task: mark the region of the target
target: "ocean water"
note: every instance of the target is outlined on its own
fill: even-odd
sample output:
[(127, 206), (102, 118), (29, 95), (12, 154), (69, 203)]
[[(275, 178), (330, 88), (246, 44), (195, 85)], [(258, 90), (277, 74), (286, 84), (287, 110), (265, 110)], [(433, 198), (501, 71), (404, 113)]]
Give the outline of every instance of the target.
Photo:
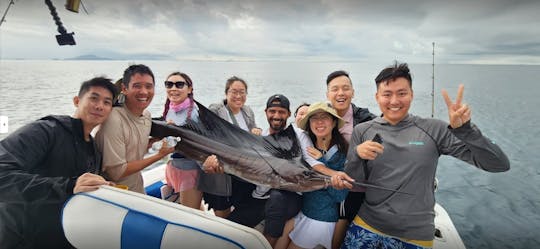
[[(435, 118), (447, 120), (446, 107), (439, 91), (445, 88), (454, 97), (459, 83), (465, 84), (464, 101), (472, 106), (472, 121), (480, 127), (483, 133), (498, 143), (511, 160), (511, 171), (495, 174), (482, 171), (456, 159), (442, 156), (438, 168), (439, 189), (435, 196), (450, 215), (467, 248), (540, 248), (540, 166), (536, 158), (540, 149), (540, 116), (535, 109), (540, 103), (540, 85), (535, 82), (540, 76), (540, 66), (447, 65), (435, 65)], [(9, 117), (9, 133), (0, 134), (0, 140), (21, 126), (48, 114), (72, 114), (74, 110), (72, 99), (76, 94), (80, 83), (95, 76), (107, 76), (115, 80), (121, 77), (123, 71), (129, 64), (142, 63), (151, 67), (156, 77), (156, 94), (149, 109), (156, 117), (161, 113), (165, 99), (165, 89), (162, 83), (169, 72), (180, 71), (187, 73), (194, 80), (194, 93), (197, 100), (206, 105), (223, 100), (225, 80), (233, 75), (244, 78), (249, 85), (247, 103), (254, 109), (258, 126), (266, 128), (267, 124), (264, 114), (266, 99), (272, 94), (281, 93), (290, 98), (292, 109), (304, 102), (320, 101), (325, 99), (325, 76), (334, 70), (343, 69), (350, 72), (355, 90), (353, 102), (362, 107), (368, 107), (374, 114), (381, 114), (374, 99), (375, 87), (373, 80), (381, 69), (391, 63), (383, 64), (315, 62), (210, 62), (176, 61), (72, 61), (50, 60), (46, 61), (0, 60), (0, 115)], [(432, 113), (431, 79), (432, 69), (430, 64), (419, 65), (413, 64), (411, 68), (413, 75), (414, 100), (410, 112), (428, 118)]]

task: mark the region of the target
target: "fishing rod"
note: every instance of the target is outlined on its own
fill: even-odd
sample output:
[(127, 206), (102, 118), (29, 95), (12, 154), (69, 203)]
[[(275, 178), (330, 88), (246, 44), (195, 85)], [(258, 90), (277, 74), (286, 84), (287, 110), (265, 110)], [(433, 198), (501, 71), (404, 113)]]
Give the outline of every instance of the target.
[(5, 23), (5, 18), (12, 4), (13, 6), (14, 4), (14, 0), (10, 0), (10, 1), (1, 19), (0, 20), (0, 27), (4, 21)]
[(414, 195), (414, 194), (407, 192), (405, 192), (395, 189), (388, 188), (372, 184), (363, 182), (349, 181), (347, 179), (347, 182), (351, 183), (354, 187), (352, 188), (356, 187), (371, 188), (372, 188), (380, 190), (388, 191), (396, 193), (404, 194), (409, 195)]
[(435, 52), (435, 42), (432, 42), (432, 89), (431, 93), (432, 101), (432, 109), (431, 116), (433, 119), (434, 115), (434, 80), (435, 77), (434, 72), (435, 64), (434, 60)]

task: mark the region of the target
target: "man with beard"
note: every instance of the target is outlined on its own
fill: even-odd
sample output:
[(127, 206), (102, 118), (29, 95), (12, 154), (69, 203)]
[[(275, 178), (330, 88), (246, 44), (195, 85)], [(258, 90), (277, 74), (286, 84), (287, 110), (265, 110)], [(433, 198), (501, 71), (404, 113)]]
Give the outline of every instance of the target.
[[(259, 186), (253, 191), (252, 196), (259, 199), (267, 199), (266, 204), (264, 209), (265, 213), (265, 224), (263, 233), (271, 245), (274, 247), (279, 237), (282, 236), (286, 221), (294, 217), (300, 211), (302, 202), (301, 195), (297, 193), (284, 190), (275, 189), (271, 189), (262, 186)], [(265, 111), (269, 127), (262, 135), (266, 136), (276, 134), (284, 130), (287, 126), (287, 119), (291, 116), (290, 107), (290, 103), (287, 97), (281, 94), (275, 94), (268, 99)], [(304, 158), (311, 167), (320, 166), (325, 166), (313, 158), (307, 151), (309, 147), (314, 147), (308, 136), (301, 129), (294, 129), (297, 138), (301, 147)]]
[[(264, 186), (260, 186), (232, 177), (232, 194), (231, 199), (234, 209), (227, 218), (231, 221), (251, 227), (255, 226), (265, 219), (265, 227), (263, 233), (271, 245), (274, 246), (279, 237), (283, 234), (284, 227), (287, 220), (295, 216), (299, 211), (301, 207), (301, 195), (288, 191), (273, 189)], [(274, 94), (268, 99), (265, 111), (269, 127), (262, 135), (266, 136), (276, 134), (284, 130), (287, 126), (287, 119), (291, 116), (290, 107), (290, 103), (287, 97), (281, 94)], [(309, 155), (307, 148), (313, 146), (307, 135), (298, 129), (294, 129), (305, 159), (310, 166), (321, 165), (321, 163)], [(208, 173), (223, 173), (223, 170), (219, 168), (219, 164), (209, 164), (203, 166), (204, 171)]]

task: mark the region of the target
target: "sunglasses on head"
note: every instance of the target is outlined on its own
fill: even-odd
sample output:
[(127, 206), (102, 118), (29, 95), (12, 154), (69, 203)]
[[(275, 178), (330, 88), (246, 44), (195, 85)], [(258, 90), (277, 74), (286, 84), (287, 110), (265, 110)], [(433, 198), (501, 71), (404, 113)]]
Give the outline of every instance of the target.
[(165, 81), (164, 84), (165, 82), (165, 87), (168, 88), (172, 88), (173, 86), (173, 85), (180, 89), (184, 87), (186, 85), (188, 85), (188, 83), (184, 81), (179, 81), (175, 82), (171, 81)]

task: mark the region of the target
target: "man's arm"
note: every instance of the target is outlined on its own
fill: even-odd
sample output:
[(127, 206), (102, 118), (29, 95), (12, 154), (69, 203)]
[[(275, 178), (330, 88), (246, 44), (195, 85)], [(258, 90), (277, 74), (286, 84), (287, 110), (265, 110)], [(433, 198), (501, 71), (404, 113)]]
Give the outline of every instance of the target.
[[(167, 147), (167, 144), (164, 140), (162, 146), (160, 149), (157, 153), (153, 155), (140, 160), (132, 161), (128, 162), (124, 171), (120, 178), (128, 176), (140, 171), (147, 167), (151, 165), (155, 162), (166, 156), (171, 153), (174, 152), (174, 147)], [(114, 179), (117, 180), (119, 179)]]
[(358, 146), (364, 143), (361, 136), (362, 136), (360, 126), (356, 126), (353, 131), (347, 155), (347, 159), (344, 168), (344, 172), (350, 176), (358, 181), (362, 182), (365, 180), (365, 176), (366, 172), (364, 172), (366, 165), (366, 159), (362, 159), (358, 154), (357, 149)]
[(444, 125), (443, 129), (447, 129), (449, 131), (440, 144), (442, 154), (450, 155), (466, 162), (486, 171), (493, 172), (503, 172), (509, 170), (510, 166), (510, 162), (505, 154), (497, 144), (488, 138), (482, 135), (477, 126), (468, 121), (458, 128), (454, 129)]
[(303, 156), (305, 161), (316, 171), (322, 174), (332, 177), (331, 182), (332, 187), (337, 189), (348, 188), (352, 188), (352, 185), (348, 181), (355, 181), (350, 177), (344, 172), (340, 171), (336, 171), (327, 167), (324, 163), (313, 158), (309, 152), (309, 147), (314, 148), (311, 140), (305, 132), (299, 128), (295, 127), (294, 129), (301, 147)]
[(90, 173), (84, 173), (83, 175), (79, 176), (76, 180), (75, 185), (72, 191), (73, 193), (86, 192), (97, 190), (101, 185), (113, 185), (112, 183), (107, 181), (101, 176)]
[[(484, 137), (478, 128), (470, 122), (471, 118), (471, 110), (469, 106), (462, 103), (464, 88), (464, 84), (459, 84), (458, 91), (455, 102), (450, 98), (446, 90), (441, 91), (447, 105), (449, 116), (449, 123), (448, 128), (454, 136), (447, 135), (443, 136), (441, 145), (443, 154), (448, 154), (474, 165), (484, 170), (492, 172), (501, 172), (509, 170), (510, 166), (509, 160), (502, 150), (492, 141), (486, 137)], [(458, 141), (453, 137), (455, 136), (460, 140)]]
[(296, 127), (293, 127), (302, 150), (302, 154), (305, 161), (312, 167), (317, 166), (315, 165), (320, 165), (324, 166), (324, 164), (312, 157), (308, 150), (308, 147), (314, 147), (312, 141), (304, 131)]

